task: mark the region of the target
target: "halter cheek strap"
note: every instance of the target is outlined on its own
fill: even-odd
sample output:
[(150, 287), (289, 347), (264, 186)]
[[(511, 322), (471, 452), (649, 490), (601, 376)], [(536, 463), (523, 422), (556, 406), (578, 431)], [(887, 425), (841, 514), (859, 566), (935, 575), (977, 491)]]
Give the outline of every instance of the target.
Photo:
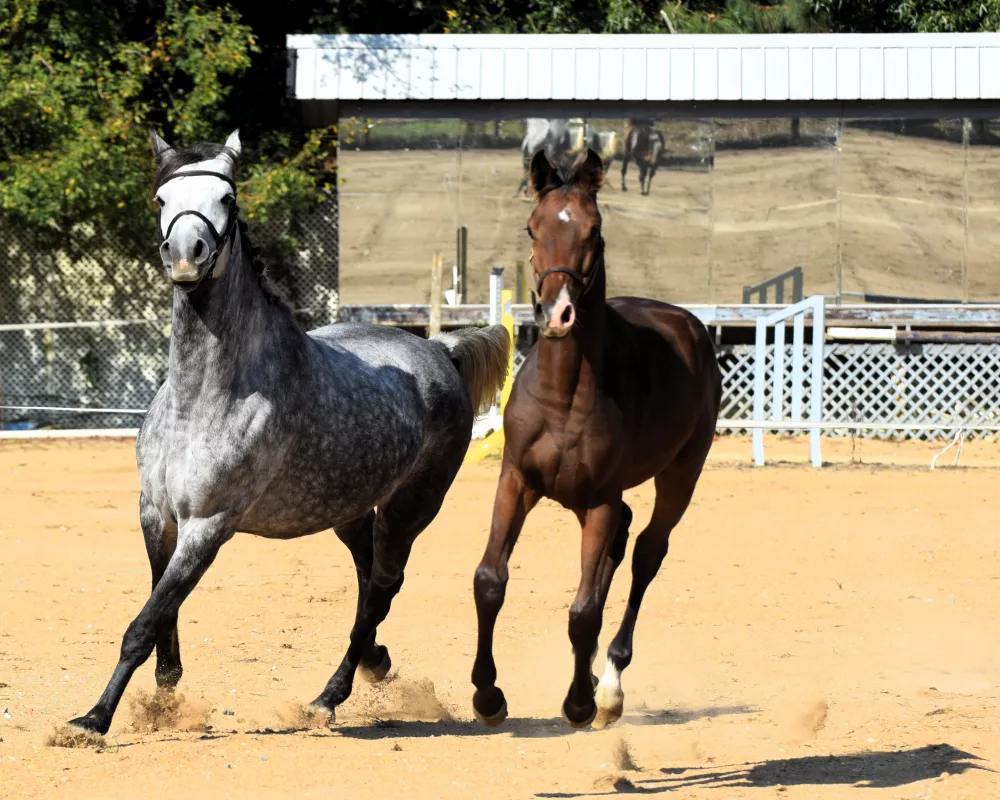
[(565, 266), (556, 266), (546, 269), (538, 276), (535, 293), (540, 296), (545, 279), (553, 274), (565, 274), (582, 287), (581, 297), (587, 292), (594, 278), (603, 265), (603, 239), (599, 237), (597, 246), (594, 251), (594, 265), (591, 271), (586, 275)]
[[(206, 225), (213, 237), (216, 248), (208, 269), (203, 276), (202, 280), (209, 278), (214, 271), (219, 255), (234, 232), (240, 209), (234, 200), (229, 207), (226, 226), (221, 235), (212, 222), (203, 214), (195, 210), (184, 210), (175, 215), (169, 224), (166, 233), (162, 233), (159, 212), (158, 214), (157, 227), (160, 243), (168, 239), (175, 224), (182, 217), (188, 215), (196, 216)], [(230, 185), (235, 197), (236, 187), (234, 180), (227, 175), (213, 171), (199, 170), (192, 170), (175, 173), (164, 180), (162, 185), (174, 179), (195, 176), (205, 176), (214, 177), (224, 181)]]

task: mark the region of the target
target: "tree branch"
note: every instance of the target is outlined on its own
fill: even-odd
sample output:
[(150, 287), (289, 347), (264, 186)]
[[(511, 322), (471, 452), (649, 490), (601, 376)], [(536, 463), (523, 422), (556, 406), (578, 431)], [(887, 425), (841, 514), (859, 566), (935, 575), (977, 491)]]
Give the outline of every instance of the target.
[(665, 8), (661, 8), (660, 14), (665, 22), (670, 33), (671, 34), (676, 34), (676, 31), (668, 14)]

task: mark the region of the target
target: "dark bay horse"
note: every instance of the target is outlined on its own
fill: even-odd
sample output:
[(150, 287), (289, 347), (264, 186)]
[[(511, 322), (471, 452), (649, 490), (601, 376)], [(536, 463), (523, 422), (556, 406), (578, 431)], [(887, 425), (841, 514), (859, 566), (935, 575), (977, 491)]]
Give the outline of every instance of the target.
[[(473, 673), (475, 714), (487, 725), (498, 725), (506, 716), (506, 699), (496, 684), (497, 673), (492, 651), (494, 626), (504, 600), (509, 559), (528, 512), (545, 496), (574, 512), (582, 527), (581, 583), (569, 613), (569, 635), (575, 654), (575, 674), (563, 707), (564, 718), (575, 727), (607, 725), (620, 717), (623, 705), (621, 674), (632, 659), (633, 633), (643, 596), (667, 553), (669, 537), (688, 506), (714, 437), (721, 396), (721, 377), (709, 332), (696, 317), (679, 307), (630, 296), (606, 300), (604, 245), (596, 196), (604, 175), (598, 155), (588, 151), (564, 177), (541, 151), (533, 159), (530, 176), (539, 199), (527, 225), (537, 283), (535, 318), (542, 335), (517, 375), (504, 415), (505, 445), (489, 540), (473, 582), (480, 636)], [(657, 494), (651, 520), (636, 540), (632, 562), (632, 583), (624, 619), (608, 649), (606, 670), (599, 683), (592, 673), (605, 602), (615, 570), (624, 557), (632, 512), (622, 499), (623, 490), (653, 478)]]
[(136, 448), (141, 487), (139, 517), (152, 572), (152, 595), (125, 632), (118, 663), (104, 692), (90, 712), (69, 724), (105, 734), (133, 672), (157, 649), (155, 676), (159, 687), (172, 690), (183, 674), (177, 630), (178, 610), (223, 546), (238, 532), (285, 540), (333, 528), (355, 561), (359, 589), (355, 621), (346, 655), (313, 706), (329, 713), (349, 696), (359, 666), (370, 680), (382, 679), (391, 667), (387, 649), (374, 637), (403, 581), (404, 568), (414, 540), (435, 517), (468, 449), (475, 410), (488, 406), (504, 382), (510, 341), (502, 326), (443, 334), (429, 341), (396, 329), (371, 325), (331, 325), (306, 334), (268, 287), (237, 210), (235, 178), (240, 142), (235, 132), (223, 146), (206, 144), (176, 151), (153, 133), (153, 149), (159, 166), (154, 195), (160, 210), (161, 260), (174, 288), (168, 377), (152, 402), (139, 433)]
[(653, 177), (665, 152), (665, 140), (663, 134), (654, 128), (652, 122), (631, 119), (626, 122), (624, 137), (624, 154), (621, 175), (621, 190), (627, 192), (626, 177), (630, 161), (635, 161), (639, 171), (641, 195), (649, 195)]

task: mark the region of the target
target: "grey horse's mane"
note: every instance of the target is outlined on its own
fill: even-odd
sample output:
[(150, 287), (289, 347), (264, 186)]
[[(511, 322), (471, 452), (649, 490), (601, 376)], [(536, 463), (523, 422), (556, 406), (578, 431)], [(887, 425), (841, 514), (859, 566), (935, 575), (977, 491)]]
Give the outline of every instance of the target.
[[(237, 173), (239, 162), (237, 155), (232, 149), (220, 144), (202, 142), (185, 149), (171, 149), (168, 153), (168, 157), (159, 159), (152, 192), (154, 197), (162, 184), (175, 174), (180, 168), (215, 159), (223, 156), (229, 159), (233, 165), (233, 173)], [(237, 223), (241, 251), (268, 302), (290, 309), (281, 296), (274, 288), (267, 276), (267, 265), (260, 250), (249, 237), (247, 222), (238, 218)]]

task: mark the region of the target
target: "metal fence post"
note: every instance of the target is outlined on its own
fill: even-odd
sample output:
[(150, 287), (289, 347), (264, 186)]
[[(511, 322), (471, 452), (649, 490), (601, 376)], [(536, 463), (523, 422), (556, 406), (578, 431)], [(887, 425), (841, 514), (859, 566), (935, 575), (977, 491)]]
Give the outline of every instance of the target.
[[(753, 419), (758, 422), (764, 422), (765, 361), (766, 357), (766, 340), (767, 322), (765, 317), (758, 317), (756, 321), (754, 380)], [(752, 433), (753, 456), (755, 465), (764, 466), (763, 431), (760, 427), (755, 427)]]
[[(811, 401), (810, 418), (812, 422), (819, 423), (823, 422), (823, 393), (825, 334), (825, 300), (824, 296), (819, 296), (817, 304), (813, 310), (813, 340)], [(818, 468), (822, 466), (821, 450), (821, 429), (813, 428), (810, 432), (810, 457), (813, 466)]]

